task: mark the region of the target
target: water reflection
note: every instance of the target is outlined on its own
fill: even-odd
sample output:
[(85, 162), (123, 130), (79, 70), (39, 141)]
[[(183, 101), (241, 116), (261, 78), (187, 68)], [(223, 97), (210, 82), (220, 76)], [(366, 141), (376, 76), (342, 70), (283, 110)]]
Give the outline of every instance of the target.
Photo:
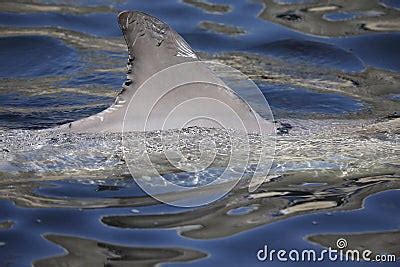
[(93, 240), (67, 236), (57, 235), (45, 235), (46, 239), (62, 247), (67, 251), (67, 255), (45, 259), (34, 262), (33, 266), (52, 266), (56, 265), (69, 266), (98, 266), (103, 265), (132, 266), (132, 264), (139, 266), (155, 266), (161, 263), (184, 262), (188, 262), (206, 257), (206, 253), (186, 249), (165, 247), (161, 248), (129, 247), (106, 243)]
[[(345, 36), (357, 34), (364, 34), (369, 32), (392, 31), (399, 31), (399, 14), (397, 9), (387, 8), (391, 5), (382, 5), (378, 0), (349, 2), (341, 0), (330, 1), (304, 1), (286, 2), (282, 3), (271, 0), (264, 0), (265, 7), (260, 17), (267, 20), (282, 24), (286, 26), (306, 33), (325, 36)], [(345, 14), (355, 14), (353, 15), (343, 15)], [(331, 23), (332, 19), (336, 23)], [(330, 12), (335, 11), (335, 13)]]
[[(36, 266), (74, 265), (136, 265), (153, 266), (159, 263), (205, 265), (251, 265), (256, 263), (255, 252), (267, 242), (277, 248), (321, 248), (331, 245), (339, 236), (347, 239), (352, 248), (366, 247), (376, 252), (384, 251), (398, 254), (398, 191), (386, 191), (400, 188), (399, 163), (400, 104), (399, 99), (399, 55), (398, 50), (399, 10), (395, 1), (352, 1), (264, 0), (260, 3), (209, 1), (90, 1), (61, 4), (56, 1), (5, 2), (0, 5), (0, 79), (0, 150), (0, 265), (28, 265), (33, 262)], [(116, 12), (123, 9), (140, 9), (163, 19), (183, 34), (205, 59), (213, 59), (239, 69), (257, 81), (273, 108), (279, 131), (276, 159), (269, 177), (258, 191), (250, 193), (241, 185), (224, 198), (207, 206), (185, 209), (168, 206), (149, 197), (135, 184), (126, 167), (120, 148), (120, 135), (55, 135), (51, 133), (10, 129), (45, 128), (93, 114), (105, 108), (119, 91), (124, 78), (126, 49), (115, 21)], [(177, 174), (165, 164), (165, 159), (156, 154), (159, 164), (170, 177), (190, 179), (190, 174)], [(183, 196), (169, 195), (171, 199)]]

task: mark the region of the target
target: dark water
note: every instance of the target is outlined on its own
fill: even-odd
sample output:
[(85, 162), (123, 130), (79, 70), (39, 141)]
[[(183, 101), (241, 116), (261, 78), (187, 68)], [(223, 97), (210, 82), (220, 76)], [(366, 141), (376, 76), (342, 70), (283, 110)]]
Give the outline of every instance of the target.
[[(338, 266), (338, 262), (299, 262), (295, 263), (259, 262), (255, 255), (265, 244), (274, 249), (314, 249), (318, 252), (328, 245), (336, 246), (323, 236), (329, 234), (346, 237), (350, 245), (362, 245), (400, 256), (399, 122), (394, 113), (400, 111), (400, 26), (399, 1), (362, 1), (358, 4), (345, 1), (227, 1), (213, 0), (213, 4), (196, 1), (110, 1), (70, 1), (62, 4), (56, 1), (6, 2), (0, 4), (0, 130), (0, 147), (5, 158), (0, 163), (0, 266), (151, 266), (161, 263), (165, 266), (263, 266), (297, 265)], [(90, 160), (66, 165), (73, 152), (53, 138), (44, 140), (32, 130), (52, 127), (95, 114), (110, 106), (124, 81), (127, 53), (116, 19), (118, 12), (127, 9), (140, 10), (162, 19), (183, 36), (202, 57), (217, 60), (239, 69), (255, 81), (268, 101), (279, 124), (289, 122), (291, 127), (282, 126), (272, 180), (264, 184), (253, 196), (241, 189), (210, 205), (189, 209), (179, 208), (159, 203), (147, 196), (124, 171), (115, 170), (113, 163), (115, 155), (101, 154), (94, 139), (81, 149)], [(52, 165), (54, 161), (63, 167), (56, 175), (37, 170), (44, 166)], [(21, 171), (33, 157), (41, 161)], [(348, 266), (362, 266), (375, 264), (347, 262)], [(332, 7), (327, 11), (311, 11), (316, 7)], [(112, 167), (99, 172), (104, 163), (110, 163)], [(12, 129), (30, 129), (21, 135)], [(398, 266), (398, 263), (383, 263), (379, 266)]]

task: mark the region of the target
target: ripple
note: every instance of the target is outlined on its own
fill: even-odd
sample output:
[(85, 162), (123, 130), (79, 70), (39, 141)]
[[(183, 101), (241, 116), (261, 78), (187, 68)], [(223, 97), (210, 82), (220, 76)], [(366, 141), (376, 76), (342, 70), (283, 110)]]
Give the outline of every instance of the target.
[(231, 216), (238, 216), (248, 214), (258, 209), (258, 207), (256, 206), (244, 206), (246, 207), (241, 207), (233, 209), (228, 211), (227, 214)]
[(208, 30), (214, 32), (229, 35), (233, 36), (238, 35), (242, 35), (246, 33), (247, 32), (243, 29), (239, 27), (230, 25), (208, 21), (204, 21), (199, 24), (199, 26), (200, 28)]
[[(176, 1), (107, 1), (111, 9), (140, 9), (165, 20), (199, 49), (220, 55), (231, 50), (247, 52), (247, 48), (284, 38), (293, 38), (320, 41), (313, 43), (297, 41), (286, 46), (281, 44), (269, 55), (262, 46), (259, 51), (271, 57), (254, 54), (226, 56), (225, 61), (239, 68), (260, 81), (274, 83), (261, 86), (275, 112), (308, 117), (306, 120), (285, 118), (284, 122), (293, 126), (287, 134), (278, 136), (277, 151), (271, 177), (252, 195), (240, 187), (217, 202), (189, 210), (163, 205), (148, 196), (135, 185), (122, 159), (118, 135), (60, 135), (46, 131), (28, 131), (12, 130), (0, 131), (0, 197), (1, 216), (0, 225), (0, 265), (75, 265), (79, 258), (86, 266), (101, 265), (175, 264), (200, 259), (194, 264), (212, 266), (257, 264), (255, 254), (266, 242), (274, 248), (307, 248), (306, 236), (347, 232), (374, 231), (367, 235), (346, 234), (350, 244), (368, 244), (363, 240), (375, 240), (380, 249), (388, 249), (398, 236), (398, 216), (397, 193), (371, 210), (367, 196), (379, 191), (399, 188), (398, 161), (399, 122), (395, 119), (376, 123), (375, 118), (395, 112), (399, 108), (398, 74), (376, 68), (398, 69), (396, 40), (399, 34), (370, 34), (349, 38), (322, 38), (300, 33), (334, 36), (344, 36), (399, 29), (396, 10), (382, 7), (375, 8), (377, 1), (361, 2), (290, 0), (264, 0), (266, 16), (273, 22), (255, 19), (261, 5), (242, 1), (233, 1), (228, 5), (219, 0), (193, 1), (191, 5)], [(0, 107), (0, 127), (17, 128), (42, 128), (95, 113), (106, 107), (115, 92), (111, 87), (120, 86), (126, 58), (125, 45), (116, 26), (114, 13), (97, 9), (101, 3), (97, 0), (69, 1), (65, 7), (53, 0), (13, 5), (18, 11), (2, 5), (1, 21), (0, 36), (20, 35), (24, 49), (8, 43), (4, 63), (0, 61)], [(346, 12), (383, 11), (386, 15), (331, 22), (322, 18), (323, 13), (339, 10)], [(222, 29), (220, 34), (210, 33), (198, 28), (200, 21), (213, 21), (216, 33), (221, 26), (246, 29), (246, 34), (226, 36), (228, 29)], [(169, 172), (164, 177), (190, 183), (189, 173), (171, 173), (164, 160), (159, 160), (160, 170)], [(34, 65), (16, 57), (25, 50), (35, 50)], [(315, 114), (341, 117), (331, 120), (307, 119)], [(201, 138), (191, 132), (192, 139), (184, 147), (192, 149)], [(351, 113), (348, 118), (362, 118), (368, 111), (367, 120), (344, 120), (344, 114)], [(158, 160), (160, 145), (154, 144), (154, 157)], [(32, 35), (41, 35), (39, 40), (30, 43)], [(212, 172), (207, 172), (203, 178), (212, 179)], [(14, 61), (21, 67), (11, 71)], [(55, 60), (46, 60), (46, 55), (54, 55)], [(290, 20), (276, 19), (279, 14)], [(372, 67), (365, 71), (363, 62)], [(366, 202), (368, 211), (360, 210)], [(8, 56), (15, 47), (15, 56)], [(5, 75), (7, 71), (16, 77)]]
[(380, 3), (386, 7), (395, 9), (400, 10), (400, 2), (397, 0), (379, 0)]
[(56, 25), (61, 28), (77, 31), (91, 35), (102, 36), (109, 36), (120, 37), (120, 30), (115, 22), (115, 13), (92, 13), (83, 15), (67, 13), (65, 14), (60, 14), (51, 12), (37, 13), (16, 13), (0, 12), (0, 25), (5, 26), (23, 28), (33, 27), (37, 28), (42, 27), (46, 27), (50, 25)]
[(396, 101), (400, 101), (400, 94), (393, 94), (389, 96), (389, 99)]
[(88, 181), (82, 180), (79, 181), (75, 180), (62, 180), (49, 182), (41, 186), (33, 192), (38, 195), (49, 198), (75, 198), (83, 200), (83, 199), (108, 198), (116, 198), (145, 196), (145, 194), (132, 179), (123, 179), (119, 180), (111, 179), (109, 180), (101, 180), (97, 181), (89, 180)]
[(155, 247), (151, 248), (143, 247), (134, 247), (124, 246), (102, 242), (94, 240), (77, 237), (51, 234), (45, 236), (46, 239), (62, 247), (69, 252), (67, 255), (57, 256), (36, 261), (34, 266), (96, 266), (107, 266), (115, 264), (119, 266), (157, 266), (161, 263), (184, 262), (188, 262), (206, 257), (207, 255), (203, 252), (182, 248)]
[(230, 12), (232, 8), (228, 5), (211, 3), (207, 1), (201, 0), (183, 0), (184, 3), (191, 5), (200, 9), (208, 13), (212, 13), (221, 14), (225, 13)]
[(323, 15), (323, 18), (329, 21), (343, 21), (350, 20), (358, 18), (369, 17), (375, 17), (383, 15), (384, 13), (382, 12), (370, 10), (371, 11), (359, 12), (335, 12), (327, 13)]
[(359, 101), (350, 97), (334, 93), (323, 93), (315, 92), (302, 88), (284, 85), (273, 85), (261, 84), (260, 88), (270, 104), (273, 111), (282, 110), (295, 113), (307, 113), (332, 114), (342, 114), (361, 111), (365, 106)]
[(66, 75), (70, 74), (79, 70), (79, 57), (73, 48), (66, 45), (62, 42), (54, 38), (39, 36), (18, 36), (14, 37), (6, 37), (0, 38), (0, 78), (11, 77), (32, 77), (43, 76)]
[(46, 12), (71, 13), (80, 14), (85, 14), (99, 12), (110, 12), (115, 11), (111, 7), (107, 6), (82, 6), (83, 3), (81, 2), (81, 6), (63, 5), (52, 4), (48, 3), (44, 4), (40, 3), (29, 3), (7, 2), (6, 1), (1, 4), (0, 8), (0, 12), (10, 12), (23, 13)]
[(286, 39), (266, 44), (256, 49), (267, 55), (281, 59), (288, 62), (299, 63), (337, 69), (348, 72), (359, 72), (365, 69), (363, 62), (356, 56), (350, 52), (343, 49), (335, 45), (311, 41), (290, 39)]
[(308, 4), (313, 3), (316, 1), (314, 0), (274, 0), (275, 3), (283, 5), (300, 4)]
[(64, 123), (72, 121), (94, 114), (103, 110), (109, 106), (112, 102), (114, 98), (67, 92), (58, 92), (41, 95), (27, 95), (15, 93), (2, 94), (0, 101), (2, 108), (0, 111), (0, 125), (10, 129), (39, 129), (51, 127)]
[[(399, 17), (399, 10), (395, 8), (387, 8), (392, 1), (388, 1), (388, 5), (383, 4), (377, 0), (367, 1), (354, 1), (347, 3), (339, 0), (327, 1), (317, 1), (314, 3), (305, 3), (301, 1), (289, 1), (285, 4), (279, 4), (272, 0), (262, 0), (265, 3), (263, 11), (258, 15), (265, 20), (271, 21), (307, 34), (332, 37), (337, 36), (363, 35), (371, 31), (377, 32), (398, 31)], [(327, 13), (334, 10), (338, 11), (331, 14)], [(362, 26), (367, 24), (367, 28)], [(378, 27), (377, 25), (384, 25)]]

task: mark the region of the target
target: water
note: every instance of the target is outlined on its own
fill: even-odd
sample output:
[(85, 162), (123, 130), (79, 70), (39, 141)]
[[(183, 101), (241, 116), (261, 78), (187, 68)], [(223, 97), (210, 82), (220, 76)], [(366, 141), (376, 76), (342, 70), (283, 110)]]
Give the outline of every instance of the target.
[[(0, 7), (0, 266), (112, 266), (152, 266), (160, 263), (164, 266), (228, 266), (284, 265), (279, 262), (258, 262), (255, 253), (265, 245), (274, 249), (314, 249), (319, 251), (328, 246), (335, 246), (337, 238), (345, 237), (351, 248), (369, 248), (377, 253), (386, 252), (400, 256), (398, 248), (400, 227), (399, 214), (400, 123), (394, 114), (400, 110), (399, 94), (400, 69), (398, 5), (396, 1), (368, 1), (349, 3), (341, 1), (209, 1), (91, 1), (61, 3), (56, 1), (4, 2)], [(36, 130), (55, 126), (95, 114), (108, 107), (118, 93), (125, 78), (126, 48), (116, 21), (118, 10), (138, 9), (160, 18), (176, 29), (201, 56), (237, 68), (255, 81), (268, 101), (277, 121), (276, 155), (266, 182), (252, 194), (240, 185), (223, 198), (211, 204), (195, 208), (179, 208), (160, 203), (148, 196), (133, 180), (123, 158), (120, 134), (62, 134)], [(153, 133), (150, 144), (153, 158), (166, 178), (189, 187), (198, 183), (208, 183), (224, 164), (225, 148), (230, 146), (219, 132), (212, 133), (220, 148), (216, 165), (197, 179), (187, 172), (177, 172), (160, 153), (159, 133)], [(192, 147), (204, 137), (202, 129), (190, 129), (189, 139), (183, 144), (190, 156), (195, 157), (198, 151)], [(335, 266), (339, 263), (326, 261), (317, 263), (298, 262), (297, 265)], [(253, 135), (253, 153), (263, 147)], [(143, 135), (133, 135), (131, 142), (141, 142)], [(365, 263), (347, 262), (348, 266), (364, 266)], [(397, 266), (395, 262), (384, 265)]]

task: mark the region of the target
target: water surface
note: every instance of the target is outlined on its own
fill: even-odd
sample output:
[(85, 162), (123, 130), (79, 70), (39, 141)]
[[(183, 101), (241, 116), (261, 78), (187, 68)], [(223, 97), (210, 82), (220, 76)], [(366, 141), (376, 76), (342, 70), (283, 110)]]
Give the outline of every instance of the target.
[[(165, 266), (252, 266), (261, 265), (279, 266), (285, 263), (257, 261), (256, 254), (265, 244), (274, 249), (321, 249), (334, 245), (338, 237), (346, 237), (351, 247), (364, 246), (379, 253), (385, 251), (400, 256), (398, 246), (400, 185), (399, 181), (400, 151), (399, 142), (400, 124), (398, 116), (400, 105), (399, 5), (394, 1), (296, 1), (292, 0), (234, 1), (91, 1), (62, 3), (56, 1), (3, 2), (0, 8), (0, 266), (154, 266), (158, 264)], [(179, 208), (160, 203), (145, 194), (132, 178), (123, 159), (120, 136), (113, 134), (66, 135), (36, 130), (52, 127), (95, 114), (108, 107), (120, 90), (125, 78), (126, 48), (116, 21), (118, 11), (127, 9), (141, 10), (160, 18), (177, 30), (203, 58), (215, 60), (238, 69), (255, 81), (268, 101), (276, 119), (277, 139), (275, 160), (267, 180), (255, 193), (239, 186), (223, 198), (211, 204), (194, 208)], [(158, 133), (154, 133), (152, 147), (157, 164), (165, 176), (189, 186), (194, 183), (193, 175), (171, 168), (159, 151)], [(201, 130), (193, 128), (186, 146), (191, 147), (202, 139)], [(324, 261), (311, 264), (317, 266), (337, 266), (337, 262)], [(203, 176), (204, 183), (213, 178), (211, 171)], [(365, 266), (365, 263), (348, 262), (348, 266)], [(133, 143), (142, 141), (140, 136), (133, 136)], [(397, 266), (396, 263), (385, 263), (380, 266)], [(222, 164), (225, 154), (221, 152), (220, 157)], [(295, 263), (306, 266), (311, 263)], [(197, 152), (188, 149), (191, 155)]]

